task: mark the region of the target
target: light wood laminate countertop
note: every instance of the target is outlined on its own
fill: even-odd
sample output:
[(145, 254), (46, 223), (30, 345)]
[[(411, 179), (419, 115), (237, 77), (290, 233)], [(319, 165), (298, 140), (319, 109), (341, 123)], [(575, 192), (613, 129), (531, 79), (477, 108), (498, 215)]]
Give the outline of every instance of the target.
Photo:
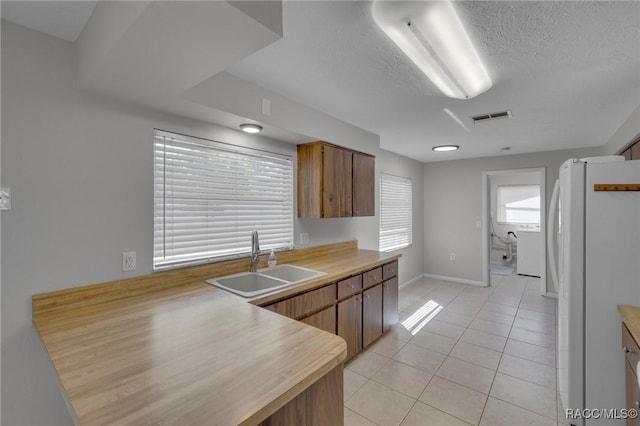
[(636, 342), (640, 342), (640, 307), (636, 307), (624, 305), (618, 305), (618, 311), (620, 312), (623, 321), (626, 325), (629, 331)]
[[(34, 296), (33, 320), (57, 375), (65, 400), (76, 423), (88, 425), (114, 424), (217, 425), (243, 425), (256, 424), (268, 417), (317, 380), (342, 363), (346, 355), (346, 344), (342, 338), (252, 305), (264, 304), (290, 294), (317, 287), (348, 275), (389, 262), (400, 257), (358, 249), (335, 253), (325, 252), (315, 256), (287, 262), (328, 272), (326, 276), (250, 302), (207, 284), (202, 280), (170, 286), (161, 283), (162, 273), (144, 277), (145, 292), (136, 292), (126, 287), (132, 284), (125, 280)], [(167, 277), (180, 276), (179, 272), (172, 271)]]

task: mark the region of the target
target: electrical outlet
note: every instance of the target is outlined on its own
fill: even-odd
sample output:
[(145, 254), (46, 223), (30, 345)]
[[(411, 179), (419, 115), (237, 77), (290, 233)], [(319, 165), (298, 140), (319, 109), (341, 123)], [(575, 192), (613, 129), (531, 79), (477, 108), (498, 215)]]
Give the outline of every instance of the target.
[(456, 254), (454, 253), (450, 253), (450, 259), (451, 261), (455, 261)]
[(309, 242), (309, 234), (305, 232), (301, 233), (299, 238), (300, 240), (300, 244), (308, 244)]
[(136, 252), (123, 252), (122, 255), (122, 270), (123, 272), (136, 270)]
[(10, 210), (11, 208), (11, 188), (9, 187), (3, 187), (1, 188), (0, 189), (0, 210)]

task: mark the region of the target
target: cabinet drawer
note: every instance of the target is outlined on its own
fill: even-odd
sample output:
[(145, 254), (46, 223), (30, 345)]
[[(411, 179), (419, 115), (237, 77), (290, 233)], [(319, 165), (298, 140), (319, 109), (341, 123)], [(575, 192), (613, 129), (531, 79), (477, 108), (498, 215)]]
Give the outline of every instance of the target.
[(362, 288), (362, 276), (361, 274), (342, 280), (337, 283), (338, 299), (342, 299), (360, 291)]
[(373, 269), (363, 273), (363, 288), (365, 289), (380, 283), (382, 282), (382, 266), (377, 268)]
[(397, 276), (398, 268), (398, 263), (399, 262), (396, 261), (383, 265), (383, 269), (382, 274), (383, 280), (387, 280), (389, 279)]
[(637, 364), (640, 360), (640, 350), (638, 346), (633, 338), (629, 332), (625, 324), (622, 322), (622, 339), (623, 349), (625, 352), (625, 358), (635, 370)]
[(294, 319), (298, 319), (311, 313), (319, 310), (333, 304), (336, 299), (336, 283), (328, 286), (286, 299), (268, 306), (266, 308), (280, 314)]

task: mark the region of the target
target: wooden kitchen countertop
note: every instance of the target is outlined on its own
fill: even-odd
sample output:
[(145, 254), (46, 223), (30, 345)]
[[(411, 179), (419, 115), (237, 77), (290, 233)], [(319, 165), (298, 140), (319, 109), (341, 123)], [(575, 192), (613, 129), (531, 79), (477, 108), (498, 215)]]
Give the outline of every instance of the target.
[(626, 325), (629, 331), (636, 342), (640, 342), (640, 307), (636, 307), (624, 305), (618, 305), (618, 311), (620, 312), (623, 321)]
[[(211, 273), (211, 266), (185, 272), (175, 271), (33, 296), (33, 320), (56, 372), (65, 399), (76, 424), (87, 424), (245, 425), (256, 424), (268, 417), (320, 378), (342, 363), (346, 356), (346, 343), (339, 337), (255, 306), (297, 292), (326, 284), (364, 269), (375, 267), (399, 257), (371, 251), (353, 249), (353, 245), (334, 251), (330, 250), (278, 256), (280, 263), (291, 263), (328, 272), (326, 276), (274, 295), (263, 297), (248, 303), (243, 299), (205, 283), (204, 279), (216, 276), (199, 276)], [(227, 273), (235, 273), (235, 263), (231, 262)], [(179, 281), (184, 276), (190, 277), (191, 282)]]

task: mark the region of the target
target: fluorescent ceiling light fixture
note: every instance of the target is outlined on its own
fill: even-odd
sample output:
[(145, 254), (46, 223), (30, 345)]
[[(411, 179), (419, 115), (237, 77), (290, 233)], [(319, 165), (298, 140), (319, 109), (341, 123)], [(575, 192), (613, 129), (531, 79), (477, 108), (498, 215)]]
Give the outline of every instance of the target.
[(490, 78), (450, 1), (374, 1), (372, 9), (374, 21), (387, 35), (427, 76), (446, 96), (457, 99), (470, 99), (488, 90), (493, 85)]
[(459, 146), (457, 145), (440, 145), (442, 146), (437, 146), (432, 148), (433, 151), (441, 152), (454, 151), (459, 149)]
[(259, 125), (255, 124), (246, 123), (244, 124), (240, 124), (240, 126), (239, 126), (241, 130), (247, 133), (251, 133), (253, 134), (261, 132), (263, 129), (263, 127)]

